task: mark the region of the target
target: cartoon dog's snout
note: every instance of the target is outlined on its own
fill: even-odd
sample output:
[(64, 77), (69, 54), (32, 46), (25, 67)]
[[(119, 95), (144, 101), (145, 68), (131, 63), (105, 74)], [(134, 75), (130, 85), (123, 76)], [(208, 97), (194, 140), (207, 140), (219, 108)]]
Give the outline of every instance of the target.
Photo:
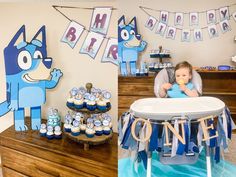
[(52, 58), (44, 58), (46, 59), (42, 59), (44, 60), (42, 61), (44, 65), (45, 65), (47, 69), (50, 69), (52, 64)]

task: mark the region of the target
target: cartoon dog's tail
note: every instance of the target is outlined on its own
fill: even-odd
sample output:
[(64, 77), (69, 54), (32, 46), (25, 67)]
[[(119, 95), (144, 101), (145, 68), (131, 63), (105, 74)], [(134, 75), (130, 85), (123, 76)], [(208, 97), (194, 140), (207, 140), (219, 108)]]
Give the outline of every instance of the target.
[(10, 111), (9, 107), (8, 109), (9, 103), (6, 101), (2, 102), (4, 103), (0, 103), (0, 117), (4, 115)]

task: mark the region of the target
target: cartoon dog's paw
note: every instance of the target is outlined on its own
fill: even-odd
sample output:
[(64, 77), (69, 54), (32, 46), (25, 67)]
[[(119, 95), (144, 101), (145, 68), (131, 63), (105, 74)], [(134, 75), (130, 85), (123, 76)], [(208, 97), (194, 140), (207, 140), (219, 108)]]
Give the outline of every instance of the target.
[(39, 118), (37, 119), (32, 119), (31, 122), (31, 126), (32, 130), (39, 130), (41, 125), (41, 119)]
[(11, 100), (11, 102), (9, 106), (7, 107), (12, 111), (18, 110), (18, 104), (17, 100)]
[(60, 69), (57, 69), (55, 67), (51, 73), (52, 77), (55, 78), (60, 78), (63, 74)]
[(28, 127), (24, 124), (24, 120), (15, 120), (15, 130), (18, 131), (27, 131), (28, 129)]
[(144, 47), (147, 45), (147, 42), (143, 41), (141, 41), (141, 46)]

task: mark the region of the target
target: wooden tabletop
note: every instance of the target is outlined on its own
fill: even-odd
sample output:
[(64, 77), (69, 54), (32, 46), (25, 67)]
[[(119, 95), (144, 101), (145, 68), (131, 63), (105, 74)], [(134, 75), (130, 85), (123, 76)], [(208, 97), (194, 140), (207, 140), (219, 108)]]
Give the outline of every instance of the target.
[(110, 143), (102, 144), (104, 145), (91, 146), (89, 150), (85, 151), (82, 144), (79, 144), (71, 140), (65, 136), (63, 136), (62, 140), (49, 140), (44, 137), (40, 137), (39, 131), (34, 131), (30, 130), (26, 132), (16, 132), (12, 126), (0, 134), (0, 144), (2, 148), (9, 148), (15, 150), (40, 158), (69, 167), (75, 169), (100, 176), (117, 176), (117, 134), (114, 133), (113, 137)]

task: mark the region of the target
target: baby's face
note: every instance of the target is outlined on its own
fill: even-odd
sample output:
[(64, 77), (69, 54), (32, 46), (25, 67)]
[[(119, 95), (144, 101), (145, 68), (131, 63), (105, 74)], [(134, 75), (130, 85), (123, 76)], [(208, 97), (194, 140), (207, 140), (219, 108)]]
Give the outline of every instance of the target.
[(181, 68), (177, 70), (176, 69), (175, 74), (176, 82), (179, 83), (180, 81), (180, 84), (183, 80), (184, 84), (187, 84), (191, 78), (192, 76), (190, 73), (189, 68)]

